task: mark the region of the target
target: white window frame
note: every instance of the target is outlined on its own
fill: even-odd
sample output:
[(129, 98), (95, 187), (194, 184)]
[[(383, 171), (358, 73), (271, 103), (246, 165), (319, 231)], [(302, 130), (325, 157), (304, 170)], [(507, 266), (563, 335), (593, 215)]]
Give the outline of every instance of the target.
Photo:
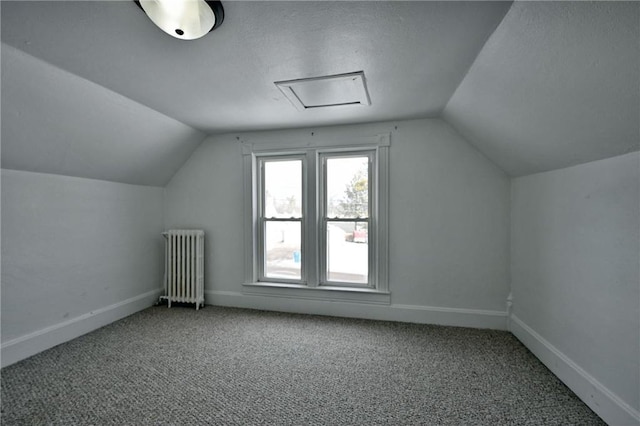
[[(344, 141), (323, 140), (312, 133), (299, 135), (293, 142), (280, 141), (246, 140), (241, 141), (243, 158), (245, 206), (244, 211), (245, 235), (245, 276), (243, 294), (277, 296), (332, 300), (343, 300), (387, 304), (391, 302), (388, 281), (389, 151), (391, 144), (390, 133), (370, 137), (356, 138)], [(369, 264), (368, 285), (327, 281), (324, 273), (325, 267), (322, 254), (326, 252), (323, 221), (323, 196), (326, 174), (321, 170), (323, 159), (335, 156), (360, 156), (366, 153), (371, 158), (369, 175), (370, 183), (369, 203), (371, 212), (369, 216)], [(301, 280), (266, 279), (261, 264), (264, 260), (260, 228), (264, 224), (261, 220), (261, 161), (291, 157), (303, 158), (303, 210), (301, 251), (302, 255)]]
[[(304, 205), (308, 194), (305, 192), (306, 172), (306, 155), (302, 154), (287, 154), (285, 155), (264, 155), (256, 158), (257, 163), (258, 181), (257, 200), (258, 204), (257, 223), (257, 243), (258, 277), (257, 281), (266, 283), (270, 282), (298, 284), (305, 284), (306, 280), (306, 271), (305, 264), (309, 262), (301, 262), (301, 274), (300, 279), (291, 279), (267, 277), (265, 273), (266, 244), (265, 241), (266, 228), (267, 222), (300, 222), (301, 240), (301, 245), (300, 250), (302, 259), (306, 259), (305, 240), (306, 242), (306, 216), (307, 210)], [(301, 218), (269, 218), (265, 217), (265, 208), (264, 201), (266, 198), (264, 183), (265, 179), (265, 172), (264, 163), (271, 161), (301, 160), (302, 200), (302, 207)]]
[[(375, 164), (377, 156), (376, 149), (362, 149), (319, 150), (317, 154), (319, 179), (318, 184), (319, 205), (318, 212), (318, 236), (317, 243), (320, 255), (318, 260), (319, 270), (319, 286), (355, 288), (377, 289), (376, 264), (376, 250), (377, 242), (375, 225), (377, 216), (376, 204), (378, 183)], [(368, 227), (368, 266), (368, 283), (361, 283), (330, 281), (327, 276), (327, 263), (328, 259), (326, 255), (328, 246), (326, 235), (328, 222), (340, 221), (351, 222), (355, 218), (344, 219), (330, 218), (326, 217), (327, 209), (326, 203), (327, 199), (327, 177), (328, 177), (326, 160), (333, 158), (348, 158), (351, 157), (368, 157), (368, 177), (369, 181), (368, 190), (368, 214), (366, 220)]]

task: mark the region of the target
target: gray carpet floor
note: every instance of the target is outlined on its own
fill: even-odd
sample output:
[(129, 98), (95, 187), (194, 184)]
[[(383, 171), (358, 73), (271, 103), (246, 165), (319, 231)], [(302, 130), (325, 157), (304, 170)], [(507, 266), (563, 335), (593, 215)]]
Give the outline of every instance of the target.
[(278, 313), (208, 306), (204, 309), (153, 307), (1, 370), (2, 425), (117, 425), (449, 425), (595, 425), (604, 423), (508, 332)]

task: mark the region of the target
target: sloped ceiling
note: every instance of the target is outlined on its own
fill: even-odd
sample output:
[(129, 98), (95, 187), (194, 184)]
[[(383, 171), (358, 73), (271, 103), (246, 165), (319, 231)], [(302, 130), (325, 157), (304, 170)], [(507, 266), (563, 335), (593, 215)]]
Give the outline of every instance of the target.
[[(509, 2), (397, 2), (355, 1), (337, 2), (315, 1), (224, 1), (225, 19), (220, 28), (197, 41), (177, 40), (158, 29), (132, 1), (44, 2), (2, 2), (2, 37), (4, 42), (207, 133), (330, 125), (439, 115), (482, 47), (509, 8)], [(354, 106), (301, 112), (294, 108), (273, 83), (277, 81), (361, 71), (365, 72), (372, 103), (370, 107)]]
[(201, 132), (95, 84), (56, 68), (9, 46), (2, 45), (2, 167), (6, 168), (156, 186), (164, 186), (206, 136)]
[[(218, 30), (202, 39), (187, 42), (170, 37), (157, 28), (132, 1), (15, 1), (2, 1), (2, 167), (152, 185), (164, 185), (204, 137), (204, 133), (326, 125), (439, 115), (485, 42), (509, 8), (509, 2), (460, 3), (452, 2), (225, 2), (226, 20)], [(365, 71), (373, 106), (299, 112), (275, 86), (274, 81), (357, 71)]]
[[(478, 148), (510, 174), (516, 176), (613, 156), (638, 149), (638, 39), (639, 3), (603, 2), (511, 2), (290, 1), (224, 1), (226, 16), (223, 26), (201, 39), (187, 42), (170, 37), (156, 27), (132, 1), (2, 1), (2, 167), (163, 186), (206, 134), (355, 123), (423, 117), (444, 117)], [(297, 111), (272, 83), (283, 80), (358, 71), (364, 70), (373, 105)]]
[(518, 176), (556, 169), (640, 150), (640, 2), (556, 2), (516, 2), (489, 40), (444, 110), (444, 118), (452, 124), (473, 144), (512, 176)]

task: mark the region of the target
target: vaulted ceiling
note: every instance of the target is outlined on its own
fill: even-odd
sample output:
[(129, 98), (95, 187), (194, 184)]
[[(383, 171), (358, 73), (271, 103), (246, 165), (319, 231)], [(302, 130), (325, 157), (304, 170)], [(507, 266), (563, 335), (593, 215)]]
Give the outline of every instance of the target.
[[(443, 117), (488, 157), (513, 176), (537, 172), (639, 150), (640, 4), (633, 2), (422, 2), (226, 1), (224, 25), (202, 39), (191, 41), (176, 40), (155, 27), (133, 1), (40, 2), (2, 1), (2, 167), (150, 185), (164, 185), (207, 134), (356, 123), (424, 117)], [(359, 71), (365, 72), (372, 105), (297, 111), (274, 85), (275, 81)]]
[(445, 108), (444, 117), (485, 154), (513, 176), (517, 176), (555, 169), (637, 151), (640, 143), (640, 2), (606, 2), (554, 1), (548, 2), (516, 2), (483, 48), (469, 72)]

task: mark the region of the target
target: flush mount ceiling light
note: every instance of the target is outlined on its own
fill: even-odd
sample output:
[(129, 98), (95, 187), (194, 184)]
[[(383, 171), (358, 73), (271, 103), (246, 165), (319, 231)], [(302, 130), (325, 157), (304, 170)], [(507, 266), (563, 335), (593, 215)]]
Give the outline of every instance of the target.
[(198, 0), (135, 0), (135, 2), (159, 28), (168, 34), (179, 39), (190, 40), (201, 38), (208, 33), (222, 24), (224, 17), (224, 11), (220, 1)]
[(350, 73), (301, 79), (275, 82), (275, 84), (293, 105), (300, 110), (305, 110), (319, 108), (360, 105), (370, 105), (371, 103), (367, 89), (365, 76), (363, 71), (359, 71)]

